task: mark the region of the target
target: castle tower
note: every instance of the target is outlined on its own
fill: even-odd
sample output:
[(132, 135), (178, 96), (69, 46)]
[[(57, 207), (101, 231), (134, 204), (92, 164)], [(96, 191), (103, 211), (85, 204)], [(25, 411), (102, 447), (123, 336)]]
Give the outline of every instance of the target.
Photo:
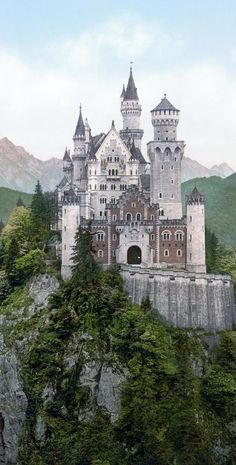
[(121, 112), (123, 119), (123, 128), (120, 132), (120, 135), (126, 144), (130, 141), (134, 140), (135, 145), (141, 150), (141, 142), (143, 135), (143, 130), (140, 129), (140, 119), (142, 108), (139, 102), (139, 100), (136, 86), (135, 85), (132, 70), (132, 66), (130, 69), (130, 74), (128, 82), (127, 87), (123, 86), (121, 97)]
[(63, 171), (68, 180), (69, 178), (70, 180), (73, 169), (72, 161), (70, 156), (70, 152), (66, 147), (63, 159)]
[(191, 271), (204, 273), (206, 272), (205, 249), (205, 197), (200, 194), (196, 187), (195, 187), (190, 195), (186, 197), (187, 207), (187, 250), (186, 257), (187, 255), (186, 264), (187, 270)]
[(86, 117), (84, 126), (85, 128), (85, 138), (86, 150), (86, 154), (87, 154), (90, 142), (91, 136), (91, 129), (88, 123), (88, 119)]
[(184, 141), (177, 141), (177, 127), (179, 120), (179, 110), (172, 105), (165, 94), (159, 105), (151, 111), (152, 119), (152, 124), (154, 128), (154, 141), (148, 142), (148, 154), (151, 162), (150, 177), (150, 190), (151, 202), (154, 204), (159, 203), (162, 219), (178, 219), (182, 217), (181, 186), (181, 163), (184, 151)]
[(81, 105), (80, 107), (80, 111), (75, 133), (73, 137), (74, 145), (74, 153), (72, 157), (73, 163), (73, 181), (77, 184), (82, 188), (86, 177), (86, 171), (85, 167), (86, 157), (86, 135), (85, 126), (83, 121)]

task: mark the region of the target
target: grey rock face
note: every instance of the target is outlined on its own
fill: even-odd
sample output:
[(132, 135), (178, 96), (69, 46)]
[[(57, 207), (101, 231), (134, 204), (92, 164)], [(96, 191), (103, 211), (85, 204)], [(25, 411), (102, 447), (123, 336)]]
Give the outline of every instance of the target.
[(48, 297), (59, 287), (59, 283), (57, 279), (53, 276), (51, 276), (46, 274), (44, 275), (35, 276), (32, 281), (29, 290), (29, 294), (32, 299), (37, 306), (47, 306), (48, 302)]
[(35, 433), (35, 440), (39, 442), (42, 447), (45, 441), (46, 426), (44, 421), (42, 417), (39, 415), (38, 415), (36, 420)]
[(19, 378), (17, 361), (14, 353), (8, 352), (0, 356), (0, 374), (1, 372), (0, 381), (0, 463), (5, 464), (16, 464), (18, 454), (19, 442), (25, 417), (25, 414), (27, 406), (27, 398), (23, 391)]
[(121, 389), (122, 385), (126, 379), (128, 372), (128, 370), (122, 367), (113, 367), (94, 360), (89, 360), (84, 365), (80, 377), (80, 382), (82, 386), (86, 386), (90, 389), (94, 404), (90, 411), (86, 410), (83, 415), (79, 418), (85, 420), (91, 418), (91, 410), (95, 410), (96, 406), (104, 408), (109, 415), (112, 423), (113, 423), (118, 419), (121, 405)]
[(117, 370), (110, 366), (103, 365), (101, 370), (101, 374), (98, 386), (97, 401), (97, 405), (106, 409), (110, 416), (111, 422), (114, 423), (118, 419), (120, 411), (121, 403), (121, 389), (122, 385), (126, 379), (128, 371), (120, 368)]

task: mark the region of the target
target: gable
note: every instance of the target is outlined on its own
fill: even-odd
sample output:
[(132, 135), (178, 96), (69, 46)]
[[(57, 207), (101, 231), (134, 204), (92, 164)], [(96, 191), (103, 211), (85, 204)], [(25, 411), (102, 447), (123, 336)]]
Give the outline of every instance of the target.
[(105, 137), (101, 145), (98, 149), (96, 153), (96, 157), (98, 161), (105, 165), (108, 160), (108, 157), (119, 158), (119, 162), (125, 164), (130, 160), (131, 154), (129, 150), (114, 127), (113, 126)]

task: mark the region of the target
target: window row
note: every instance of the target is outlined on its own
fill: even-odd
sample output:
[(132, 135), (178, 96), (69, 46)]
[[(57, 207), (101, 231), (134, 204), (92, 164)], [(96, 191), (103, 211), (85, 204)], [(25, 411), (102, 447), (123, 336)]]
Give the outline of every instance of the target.
[(141, 221), (142, 216), (141, 213), (136, 213), (136, 215), (132, 215), (131, 213), (127, 213), (126, 217), (126, 221), (130, 222), (131, 221)]
[[(180, 249), (179, 248), (176, 252), (176, 256), (178, 257), (182, 257), (182, 250)], [(170, 252), (169, 249), (165, 249), (164, 252), (164, 256), (168, 257), (170, 256)]]
[(112, 156), (108, 156), (107, 159), (108, 162), (119, 162), (119, 160), (120, 160), (118, 156), (116, 156), (115, 155), (114, 160)]
[[(171, 240), (172, 233), (169, 231), (164, 231), (160, 234), (162, 234), (162, 240), (167, 240), (167, 241)], [(184, 235), (183, 231), (176, 231), (174, 234), (176, 242), (177, 241), (182, 241), (184, 236)]]
[(109, 169), (108, 171), (108, 175), (111, 176), (118, 176), (118, 169)]

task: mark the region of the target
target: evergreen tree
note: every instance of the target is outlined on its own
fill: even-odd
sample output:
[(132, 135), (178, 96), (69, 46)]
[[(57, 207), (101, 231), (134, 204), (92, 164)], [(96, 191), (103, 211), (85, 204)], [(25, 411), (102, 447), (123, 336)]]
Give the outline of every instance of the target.
[(32, 236), (35, 243), (39, 247), (43, 248), (49, 236), (50, 226), (50, 211), (49, 204), (47, 200), (45, 195), (44, 195), (39, 181), (37, 181), (30, 208), (31, 210), (32, 232)]
[(75, 245), (73, 249), (73, 254), (72, 259), (74, 264), (73, 267), (73, 274), (71, 280), (76, 283), (87, 283), (93, 284), (96, 280), (99, 274), (100, 268), (98, 264), (96, 263), (93, 252), (92, 239), (93, 234), (91, 231), (91, 223), (88, 223), (87, 227), (83, 229), (80, 225), (78, 229), (75, 236)]
[(16, 204), (17, 207), (23, 207), (21, 206), (25, 207), (25, 205), (23, 201), (20, 196), (19, 197)]
[(217, 259), (219, 251), (219, 243), (215, 233), (206, 228), (205, 236), (206, 240), (206, 260), (207, 272), (216, 272), (216, 267)]
[(2, 231), (4, 227), (4, 224), (1, 218), (0, 221), (0, 234), (1, 232)]

